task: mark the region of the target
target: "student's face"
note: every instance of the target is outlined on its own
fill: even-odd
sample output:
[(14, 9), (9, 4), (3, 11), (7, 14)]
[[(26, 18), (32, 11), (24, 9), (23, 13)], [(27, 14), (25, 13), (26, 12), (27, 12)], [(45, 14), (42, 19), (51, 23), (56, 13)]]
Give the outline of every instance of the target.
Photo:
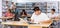
[(40, 11), (35, 11), (35, 14), (38, 15), (42, 12)]
[(24, 12), (21, 14), (24, 15)]
[(51, 10), (51, 13), (55, 13), (55, 12)]
[(10, 14), (10, 11), (6, 11), (9, 12)]

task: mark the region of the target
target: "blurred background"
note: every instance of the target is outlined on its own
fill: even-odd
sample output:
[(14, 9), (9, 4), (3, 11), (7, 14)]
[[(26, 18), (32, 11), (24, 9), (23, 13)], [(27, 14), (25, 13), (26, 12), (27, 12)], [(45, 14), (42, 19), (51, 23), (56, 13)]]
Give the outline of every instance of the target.
[[(60, 1), (47, 1), (47, 0), (46, 1), (38, 0), (35, 1), (35, 0), (32, 0), (32, 1), (29, 0), (29, 1), (28, 0), (27, 1), (25, 0), (25, 1), (21, 0), (20, 1), (19, 0), (2, 0), (2, 16), (6, 16), (6, 14), (5, 13), (8, 11), (8, 9), (15, 9), (15, 11), (16, 13), (15, 13), (15, 18), (19, 17), (20, 12), (22, 12), (23, 8), (27, 12), (27, 14), (31, 15), (29, 17), (31, 17), (32, 14), (33, 14), (34, 11), (33, 10), (34, 7), (36, 7), (36, 6), (39, 7), (41, 9), (43, 13), (45, 13), (47, 14), (51, 12), (52, 7), (53, 9), (57, 10), (55, 12), (56, 14), (60, 14)], [(59, 24), (57, 25), (57, 27), (56, 26), (54, 28), (58, 28), (58, 26)], [(23, 1), (23, 2), (22, 1)], [(2, 26), (2, 25), (1, 26)]]
[(2, 7), (3, 16), (4, 14), (7, 10), (7, 9), (5, 8), (7, 4), (9, 8), (12, 4), (13, 1), (16, 6), (16, 10), (17, 8), (20, 13), (22, 9), (25, 9), (26, 10), (28, 14), (32, 14), (33, 12), (32, 8), (33, 9), (36, 5), (37, 6), (43, 11), (41, 12), (48, 14), (46, 13), (50, 13), (51, 9), (54, 8), (55, 9), (57, 14), (60, 13), (60, 2), (59, 1), (55, 1), (45, 2), (24, 2), (26, 3), (22, 2), (24, 3), (20, 2), (22, 3), (16, 1), (10, 0), (2, 0), (2, 5), (3, 9)]

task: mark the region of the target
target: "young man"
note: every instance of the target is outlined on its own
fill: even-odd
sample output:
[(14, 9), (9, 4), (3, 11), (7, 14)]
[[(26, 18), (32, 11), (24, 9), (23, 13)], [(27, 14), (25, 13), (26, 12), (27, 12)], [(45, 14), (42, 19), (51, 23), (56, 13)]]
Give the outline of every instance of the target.
[(51, 25), (52, 27), (50, 28), (56, 28), (52, 26), (56, 26), (57, 22), (55, 21), (59, 21), (55, 19), (58, 19), (57, 16), (56, 12), (55, 14), (55, 9), (51, 9), (51, 12), (47, 14), (50, 19), (54, 19), (52, 24)]
[(45, 22), (49, 22), (50, 20), (46, 14), (41, 12), (42, 11), (38, 8), (40, 7), (36, 7), (33, 9), (34, 11), (33, 15), (32, 13), (31, 21), (35, 23)]
[(47, 14), (49, 18), (54, 18), (54, 20), (57, 16), (56, 12), (55, 14), (55, 9), (51, 9), (51, 13), (49, 13)]

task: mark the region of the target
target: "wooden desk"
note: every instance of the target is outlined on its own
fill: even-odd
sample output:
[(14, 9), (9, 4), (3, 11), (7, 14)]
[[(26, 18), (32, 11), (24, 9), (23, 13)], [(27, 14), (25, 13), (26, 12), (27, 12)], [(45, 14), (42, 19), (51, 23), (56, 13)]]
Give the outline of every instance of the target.
[(0, 24), (9, 25), (20, 26), (20, 25), (25, 26), (29, 25), (28, 24), (24, 22), (14, 21), (10, 21), (12, 22), (3, 22)]
[(14, 17), (0, 17), (2, 19), (7, 19), (12, 18)]
[(29, 28), (37, 28), (48, 27), (53, 23), (51, 22), (47, 23), (43, 23), (39, 24), (31, 24), (30, 23)]
[(45, 27), (49, 27), (49, 25), (53, 22), (48, 23), (36, 24), (29, 24), (24, 22), (22, 23), (19, 21), (13, 21), (9, 22), (3, 22), (0, 24), (6, 25), (17, 26), (28, 26), (28, 28), (40, 28)]

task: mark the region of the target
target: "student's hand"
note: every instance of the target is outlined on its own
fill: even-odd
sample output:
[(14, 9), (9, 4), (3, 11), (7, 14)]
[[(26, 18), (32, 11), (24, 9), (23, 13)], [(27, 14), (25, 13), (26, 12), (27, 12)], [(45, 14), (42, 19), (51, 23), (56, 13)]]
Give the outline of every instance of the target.
[(60, 19), (60, 13), (57, 17)]
[(25, 16), (27, 15), (23, 15), (21, 16)]
[(31, 22), (33, 22), (35, 21), (31, 19)]
[(29, 14), (27, 14), (27, 16), (32, 16)]
[(55, 21), (58, 21), (60, 19), (57, 17), (55, 17)]

